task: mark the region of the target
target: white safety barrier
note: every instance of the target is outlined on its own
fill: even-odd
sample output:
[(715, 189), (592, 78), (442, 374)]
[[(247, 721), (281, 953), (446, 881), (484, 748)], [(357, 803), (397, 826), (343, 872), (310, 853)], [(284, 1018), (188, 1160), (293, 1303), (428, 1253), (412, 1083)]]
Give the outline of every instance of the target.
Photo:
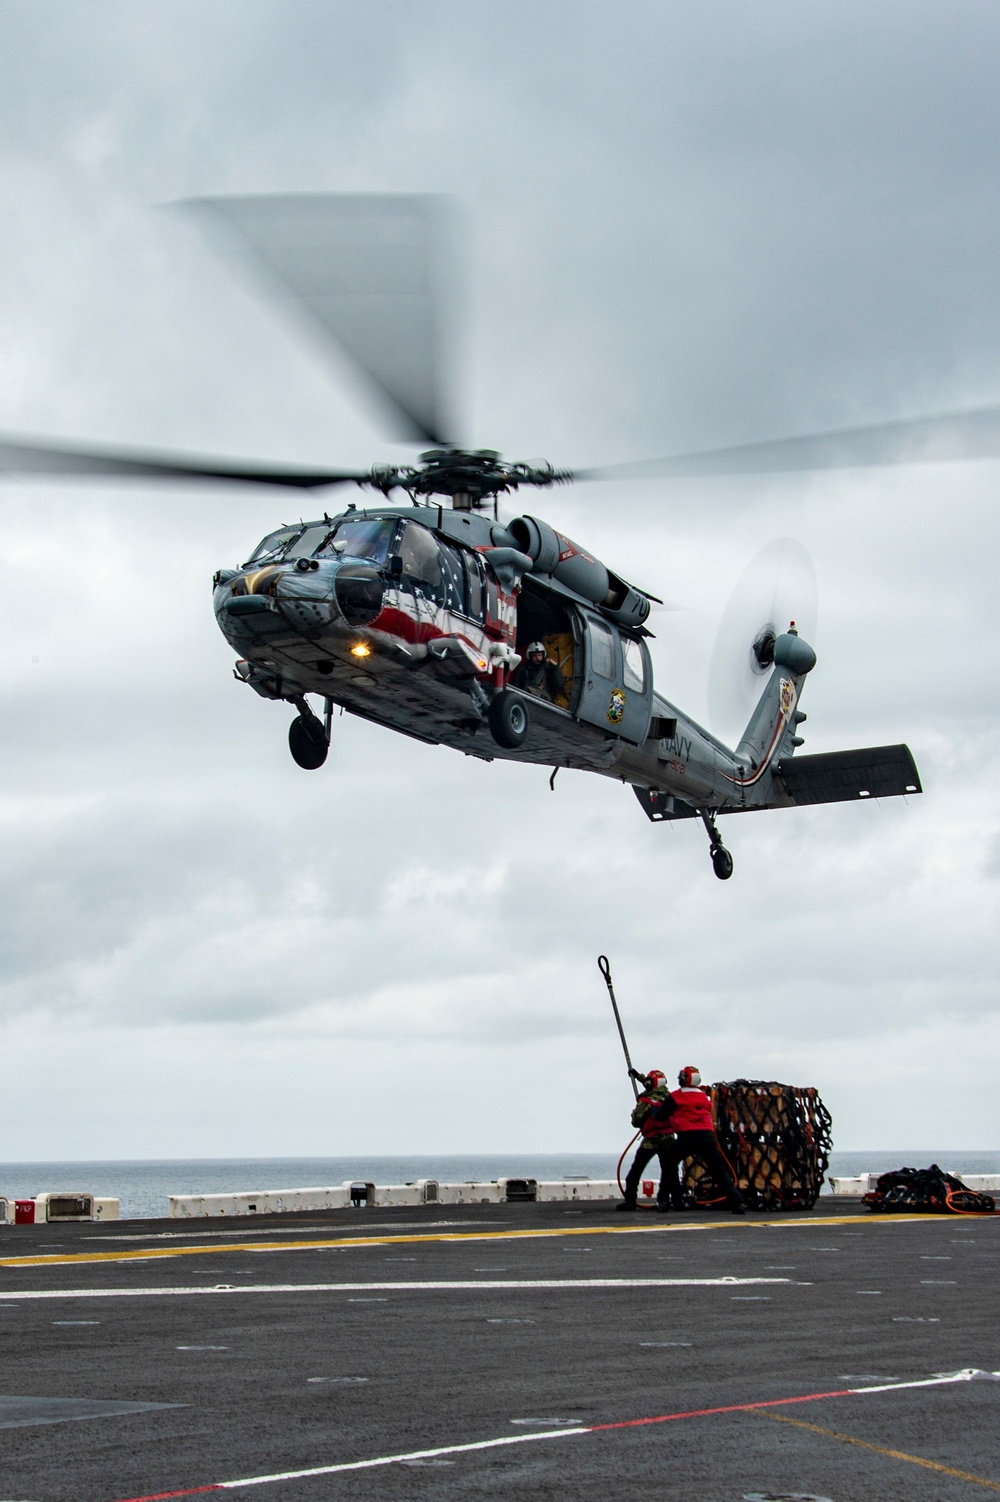
[(169, 1196), (169, 1213), (171, 1217), (239, 1216), (307, 1211), (347, 1207), (351, 1203), (350, 1186), (344, 1185), (335, 1187), (249, 1191), (239, 1193)]
[(27, 1199), (0, 1198), (0, 1222), (12, 1224), (61, 1223), (65, 1222), (118, 1220), (120, 1216), (120, 1201), (115, 1198), (104, 1198), (76, 1191), (44, 1192)]
[(426, 1179), (405, 1185), (377, 1186), (367, 1181), (347, 1180), (342, 1185), (301, 1189), (260, 1190), (225, 1194), (169, 1196), (169, 1215), (174, 1218), (302, 1212), (374, 1205), (385, 1206), (416, 1206), (439, 1201), (441, 1187), (436, 1180)]
[(56, 1223), (80, 1221), (118, 1220), (120, 1215), (120, 1203), (118, 1199), (102, 1198), (89, 1194), (74, 1192), (48, 1192), (34, 1196), (35, 1222)]
[(169, 1196), (169, 1215), (173, 1218), (240, 1216), (312, 1211), (352, 1207), (414, 1207), (424, 1205), (494, 1204), (530, 1201), (594, 1201), (618, 1198), (615, 1181), (576, 1179), (548, 1182), (510, 1177), (496, 1180), (447, 1184), (428, 1179), (401, 1185), (378, 1186), (362, 1180), (348, 1181), (339, 1186), (304, 1189), (266, 1190), (221, 1194)]
[(586, 1201), (601, 1201), (620, 1198), (617, 1182), (610, 1180), (565, 1180), (552, 1182), (540, 1181), (537, 1185), (537, 1200), (541, 1202)]
[(830, 1177), (829, 1182), (833, 1195), (842, 1195), (859, 1196), (868, 1193), (874, 1186), (877, 1175), (864, 1174), (863, 1175)]
[(969, 1175), (965, 1174), (955, 1174), (952, 1176), (960, 1178), (967, 1189), (986, 1193), (997, 1194), (1000, 1190), (1000, 1174)]
[(462, 1184), (438, 1184), (438, 1202), (445, 1205), (466, 1204), (500, 1204), (506, 1199), (505, 1189), (499, 1181), (481, 1182), (470, 1181)]

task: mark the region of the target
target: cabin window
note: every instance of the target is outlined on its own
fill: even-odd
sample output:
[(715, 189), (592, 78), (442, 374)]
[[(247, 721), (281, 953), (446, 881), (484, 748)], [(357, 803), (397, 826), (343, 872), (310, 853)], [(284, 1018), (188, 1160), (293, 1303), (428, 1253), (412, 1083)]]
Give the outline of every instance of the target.
[(490, 622), (499, 623), (500, 619), (499, 593), (497, 580), (491, 569), (486, 568), (486, 585), (487, 617)]
[(465, 552), (463, 556), (466, 575), (467, 595), (467, 614), (472, 620), (483, 621), (483, 591), (481, 565), (476, 554)]
[(439, 605), (445, 604), (447, 588), (442, 552), (435, 537), (428, 529), (413, 522), (405, 523), (399, 551), (403, 566), (403, 577), (414, 591)]
[(643, 691), (645, 684), (645, 668), (643, 652), (640, 643), (633, 639), (623, 637), (624, 675), (624, 688), (639, 692)]
[(466, 615), (465, 588), (465, 573), (461, 552), (447, 544), (440, 544), (443, 567), (443, 574), (447, 597), (446, 602), (447, 608), (463, 615)]
[(589, 623), (590, 661), (590, 670), (595, 676), (609, 680), (615, 677), (615, 662), (614, 637), (610, 628), (602, 622), (592, 619)]

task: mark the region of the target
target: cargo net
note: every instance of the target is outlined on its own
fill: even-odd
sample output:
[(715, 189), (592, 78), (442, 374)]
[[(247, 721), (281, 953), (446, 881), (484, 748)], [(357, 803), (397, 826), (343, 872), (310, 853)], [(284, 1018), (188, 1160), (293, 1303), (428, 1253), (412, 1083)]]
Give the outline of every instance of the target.
[(862, 1204), (871, 1211), (877, 1211), (974, 1214), (995, 1213), (996, 1204), (993, 1196), (966, 1188), (960, 1179), (948, 1174), (934, 1164), (926, 1169), (903, 1168), (880, 1175), (877, 1180), (875, 1189), (862, 1197)]
[[(711, 1090), (716, 1135), (722, 1152), (734, 1170), (744, 1202), (749, 1209), (768, 1210), (807, 1209), (813, 1207), (828, 1169), (832, 1119), (814, 1087), (801, 1088), (772, 1082), (738, 1080), (712, 1085)], [(695, 1159), (688, 1158), (681, 1169), (684, 1201), (702, 1208), (724, 1205), (724, 1196), (705, 1167)]]

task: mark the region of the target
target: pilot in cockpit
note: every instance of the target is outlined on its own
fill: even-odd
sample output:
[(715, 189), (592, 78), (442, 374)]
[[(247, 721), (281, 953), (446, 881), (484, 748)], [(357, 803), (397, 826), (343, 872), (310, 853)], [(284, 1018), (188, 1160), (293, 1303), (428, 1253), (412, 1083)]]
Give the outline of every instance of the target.
[(535, 641), (528, 646), (524, 661), (512, 677), (514, 685), (537, 697), (554, 703), (565, 696), (566, 690), (565, 678), (559, 666), (549, 658), (543, 641)]

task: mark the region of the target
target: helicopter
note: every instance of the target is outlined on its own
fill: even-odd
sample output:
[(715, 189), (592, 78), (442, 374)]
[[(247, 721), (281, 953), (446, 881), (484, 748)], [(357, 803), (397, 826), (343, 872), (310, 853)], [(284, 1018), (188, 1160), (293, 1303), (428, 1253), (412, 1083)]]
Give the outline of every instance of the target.
[[(251, 483), (310, 491), (351, 484), (370, 494), (337, 512), (277, 528), (237, 567), (219, 568), (212, 583), (217, 624), (237, 656), (235, 676), (259, 695), (295, 709), (288, 735), (291, 756), (306, 771), (325, 765), (336, 708), (421, 741), (480, 757), (595, 772), (629, 785), (650, 821), (700, 820), (716, 877), (727, 881), (734, 868), (716, 821), (727, 814), (921, 793), (914, 757), (904, 744), (799, 756), (802, 693), (817, 656), (791, 619), (752, 621), (740, 649), (760, 688), (745, 729), (732, 749), (655, 689), (647, 620), (657, 599), (532, 512), (501, 521), (498, 498), (578, 481), (800, 470), (1000, 456), (1000, 412), (984, 409), (578, 471), (505, 461), (499, 453), (449, 442), (442, 387), (442, 314), (447, 278), (442, 201), (425, 195), (296, 194), (200, 199), (186, 206), (215, 234), (235, 246), (278, 295), (353, 362), (381, 404), (397, 438), (429, 444), (414, 465), (382, 465), (365, 471), (319, 470), (0, 439), (0, 473)], [(524, 672), (528, 650), (558, 669), (555, 692)]]

